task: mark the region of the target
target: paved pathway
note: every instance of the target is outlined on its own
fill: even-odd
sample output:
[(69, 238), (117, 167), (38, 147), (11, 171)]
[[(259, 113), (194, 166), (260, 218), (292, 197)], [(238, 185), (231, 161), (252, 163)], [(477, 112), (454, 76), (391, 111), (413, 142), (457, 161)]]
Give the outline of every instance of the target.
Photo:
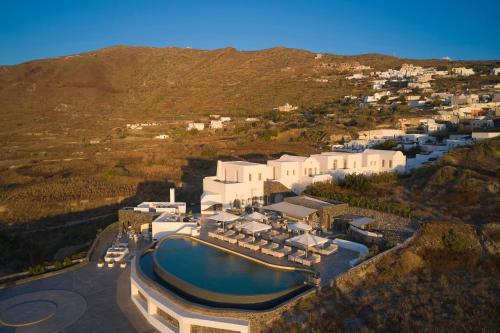
[[(130, 298), (130, 269), (112, 268), (97, 268), (95, 263), (90, 263), (82, 268), (23, 285), (5, 289), (0, 292), (0, 312), (4, 302), (14, 302), (11, 304), (20, 304), (24, 297), (32, 301), (53, 301), (53, 294), (65, 292), (68, 299), (56, 302), (62, 305), (78, 302), (80, 298), (86, 306), (79, 316), (72, 313), (61, 313), (67, 306), (58, 306), (54, 315), (41, 324), (51, 323), (56, 315), (60, 332), (76, 333), (105, 332), (155, 332), (136, 309)], [(8, 319), (13, 323), (17, 320), (31, 321), (51, 315), (42, 313), (33, 315), (31, 319), (25, 319), (12, 317), (11, 313), (7, 312)], [(19, 330), (15, 332), (55, 332), (56, 326), (49, 330), (42, 330), (43, 326), (33, 326), (39, 329), (25, 331)], [(14, 327), (0, 324), (0, 333), (14, 332)], [(17, 301), (11, 297), (21, 297)]]
[[(118, 267), (110, 268), (106, 267), (98, 268), (95, 261), (102, 256), (106, 249), (106, 244), (114, 239), (114, 234), (110, 233), (109, 237), (104, 237), (102, 245), (97, 248), (92, 261), (81, 268), (21, 285), (0, 290), (0, 333), (29, 333), (34, 332), (41, 333), (52, 332), (83, 333), (118, 332), (122, 333), (135, 332), (157, 332), (154, 328), (147, 323), (130, 299), (130, 268), (123, 269)], [(17, 306), (20, 310), (23, 306), (25, 311), (13, 311)], [(20, 323), (24, 323), (24, 327), (14, 327)], [(40, 310), (38, 305), (43, 305), (46, 309)]]

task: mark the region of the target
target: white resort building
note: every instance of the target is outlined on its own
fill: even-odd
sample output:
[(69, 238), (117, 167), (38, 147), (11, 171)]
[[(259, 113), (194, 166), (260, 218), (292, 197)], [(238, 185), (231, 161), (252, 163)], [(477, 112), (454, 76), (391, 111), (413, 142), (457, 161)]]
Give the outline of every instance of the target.
[(298, 195), (309, 185), (313, 183), (331, 180), (333, 178), (343, 178), (349, 174), (371, 174), (383, 172), (393, 172), (404, 173), (406, 168), (406, 158), (401, 151), (390, 151), (367, 149), (363, 152), (356, 153), (348, 152), (327, 152), (313, 155), (309, 157), (286, 155), (286, 154), (275, 160), (270, 160), (265, 164), (254, 163), (243, 161), (218, 161), (216, 175), (203, 178), (203, 192), (201, 198), (201, 211), (207, 213), (216, 208), (226, 209), (235, 206), (243, 206), (254, 203), (263, 204), (265, 199), (264, 182), (268, 180), (278, 182)]

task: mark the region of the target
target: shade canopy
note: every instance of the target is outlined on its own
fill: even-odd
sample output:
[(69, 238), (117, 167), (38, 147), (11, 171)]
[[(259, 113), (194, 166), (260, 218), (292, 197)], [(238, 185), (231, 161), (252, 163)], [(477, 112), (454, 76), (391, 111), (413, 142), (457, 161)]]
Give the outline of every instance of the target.
[(288, 203), (287, 201), (278, 203), (262, 207), (263, 209), (267, 210), (276, 211), (282, 213), (286, 215), (294, 218), (301, 219), (307, 218), (313, 213), (317, 212), (317, 210), (302, 206)]
[(208, 217), (209, 219), (214, 220), (220, 222), (230, 222), (239, 219), (239, 216), (226, 212), (221, 212), (219, 213)]
[(292, 223), (288, 224), (288, 227), (293, 230), (298, 231), (311, 231), (313, 227), (307, 224), (302, 222), (298, 222), (296, 223)]
[(241, 225), (241, 228), (247, 230), (248, 232), (255, 233), (265, 231), (271, 229), (271, 226), (266, 224), (254, 221), (249, 221), (251, 222), (247, 222)]
[(321, 245), (329, 241), (327, 240), (329, 239), (321, 237), (309, 234), (310, 233), (306, 233), (289, 239), (289, 242), (301, 245), (307, 249), (313, 246)]
[(254, 220), (261, 221), (267, 219), (267, 216), (258, 212), (253, 212), (250, 214), (245, 215), (245, 219), (248, 220)]

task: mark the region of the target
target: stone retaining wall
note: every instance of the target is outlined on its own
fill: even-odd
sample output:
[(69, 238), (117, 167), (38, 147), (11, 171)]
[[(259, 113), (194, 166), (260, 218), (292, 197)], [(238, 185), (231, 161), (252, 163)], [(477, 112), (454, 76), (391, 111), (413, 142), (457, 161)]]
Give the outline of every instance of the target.
[(418, 235), (420, 231), (418, 231), (411, 237), (407, 239), (402, 243), (369, 259), (352, 268), (344, 273), (338, 276), (335, 280), (335, 284), (341, 292), (347, 292), (359, 285), (363, 282), (365, 277), (372, 274), (377, 273), (377, 264), (386, 256), (391, 253), (393, 253), (402, 249), (409, 245), (412, 240)]
[(140, 229), (142, 224), (150, 223), (161, 214), (155, 213), (146, 213), (135, 211), (129, 207), (118, 210), (119, 224), (119, 231), (125, 232), (128, 228), (130, 226), (136, 233), (140, 233), (141, 229)]

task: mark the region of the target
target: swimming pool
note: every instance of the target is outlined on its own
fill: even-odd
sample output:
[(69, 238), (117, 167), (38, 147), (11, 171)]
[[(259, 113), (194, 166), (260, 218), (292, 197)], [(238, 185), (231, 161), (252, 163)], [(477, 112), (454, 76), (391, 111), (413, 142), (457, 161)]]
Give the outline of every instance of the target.
[(167, 237), (158, 244), (155, 250), (145, 254), (141, 257), (140, 266), (144, 274), (158, 283), (190, 301), (212, 306), (257, 309), (269, 308), (310, 288), (305, 282), (308, 278), (309, 272), (273, 268), (188, 237)]

